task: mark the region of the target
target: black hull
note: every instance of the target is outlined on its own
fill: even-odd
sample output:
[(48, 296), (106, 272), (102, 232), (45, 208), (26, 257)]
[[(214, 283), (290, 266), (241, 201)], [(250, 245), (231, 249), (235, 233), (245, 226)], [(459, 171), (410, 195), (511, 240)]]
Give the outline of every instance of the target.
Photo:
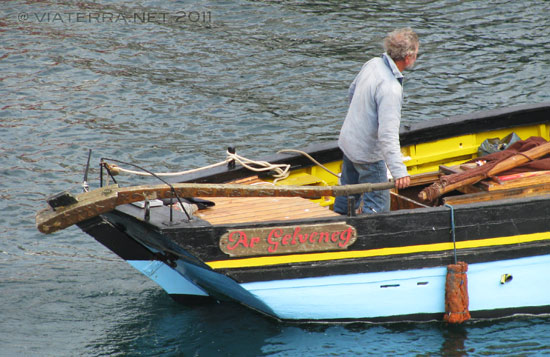
[[(196, 217), (190, 221), (180, 212), (171, 212), (167, 206), (155, 207), (145, 214), (145, 210), (131, 205), (119, 206), (113, 211), (79, 223), (79, 227), (122, 258), (130, 262), (159, 261), (182, 276), (185, 281), (195, 285), (206, 294), (168, 293), (177, 301), (185, 303), (201, 303), (213, 299), (235, 301), (278, 319), (300, 321), (326, 320), (346, 322), (361, 320), (376, 322), (399, 321), (424, 321), (442, 318), (441, 313), (409, 311), (363, 316), (353, 311), (349, 318), (331, 317), (330, 311), (326, 311), (328, 318), (301, 318), (298, 310), (290, 317), (280, 313), (265, 300), (246, 290), (247, 286), (267, 284), (283, 285), (287, 282), (325, 279), (334, 283), (333, 277), (348, 276), (365, 276), (412, 271), (436, 271), (459, 260), (474, 265), (480, 265), (510, 261), (513, 266), (521, 263), (521, 259), (541, 257), (535, 264), (544, 265), (550, 254), (550, 194), (529, 198), (518, 198), (470, 204), (399, 210), (384, 214), (301, 219), (293, 220), (213, 225)], [(221, 237), (236, 230), (253, 231), (282, 227), (320, 226), (334, 223), (348, 226), (357, 234), (351, 245), (342, 250), (328, 251), (309, 248), (305, 251), (275, 254), (259, 251), (242, 256), (233, 256), (221, 247)], [(401, 132), (401, 145), (405, 146), (467, 134), (506, 128), (512, 130), (516, 127), (550, 123), (550, 103), (510, 108), (433, 121), (403, 128)], [(250, 174), (245, 168), (218, 167), (184, 176), (172, 178), (171, 182), (223, 183), (246, 177)], [(492, 318), (520, 313), (537, 314), (550, 312), (550, 301), (535, 306), (529, 301), (508, 307), (479, 308), (472, 312), (473, 318)], [(309, 147), (305, 151), (320, 162), (329, 163), (341, 160), (342, 154), (334, 142)], [(311, 167), (312, 162), (298, 154), (265, 157), (268, 162), (290, 164), (292, 170)], [(418, 287), (429, 283), (419, 280)], [(386, 285), (391, 288), (403, 283)]]

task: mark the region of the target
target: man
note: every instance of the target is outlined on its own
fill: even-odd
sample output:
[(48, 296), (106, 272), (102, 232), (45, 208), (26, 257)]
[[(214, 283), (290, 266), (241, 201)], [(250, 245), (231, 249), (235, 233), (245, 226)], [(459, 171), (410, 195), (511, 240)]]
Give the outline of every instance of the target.
[[(399, 138), (399, 130), (403, 97), (403, 76), (401, 72), (412, 67), (417, 58), (419, 43), (417, 34), (410, 28), (394, 30), (384, 40), (385, 53), (381, 57), (372, 59), (365, 63), (349, 88), (349, 109), (341, 130), (338, 143), (344, 154), (340, 183), (344, 185), (362, 183), (388, 182), (386, 165), (395, 179), (395, 188), (402, 189), (410, 185), (410, 178), (402, 159)], [(367, 193), (363, 195), (363, 213), (389, 212), (390, 208), (390, 192), (386, 190)], [(336, 197), (334, 211), (343, 214), (348, 214), (347, 196)], [(360, 205), (359, 195), (356, 195), (356, 210)]]

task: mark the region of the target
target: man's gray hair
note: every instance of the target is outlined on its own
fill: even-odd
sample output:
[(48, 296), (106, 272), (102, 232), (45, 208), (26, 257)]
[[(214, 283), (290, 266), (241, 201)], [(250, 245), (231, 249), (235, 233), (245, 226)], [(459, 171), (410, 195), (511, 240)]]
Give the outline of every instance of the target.
[(417, 50), (419, 46), (419, 42), (418, 35), (410, 28), (403, 28), (395, 30), (388, 34), (383, 43), (386, 53), (395, 61), (403, 60), (406, 56), (414, 54)]

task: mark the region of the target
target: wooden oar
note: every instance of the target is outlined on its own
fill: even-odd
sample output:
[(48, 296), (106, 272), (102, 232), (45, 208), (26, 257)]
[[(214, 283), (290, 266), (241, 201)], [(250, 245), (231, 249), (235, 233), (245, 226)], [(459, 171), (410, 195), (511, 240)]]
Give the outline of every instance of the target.
[[(481, 181), (487, 177), (491, 177), (496, 175), (499, 173), (509, 170), (527, 162), (541, 157), (549, 153), (550, 153), (550, 141), (549, 143), (543, 144), (524, 152), (518, 153), (498, 163), (486, 173), (473, 176), (458, 182), (446, 185), (442, 185), (439, 181), (433, 184), (419, 193), (419, 198), (425, 201), (430, 198), (433, 199), (461, 187)], [(426, 193), (429, 189), (431, 194)], [(434, 195), (436, 197), (430, 197)]]
[(70, 203), (54, 208), (49, 207), (38, 212), (36, 216), (36, 224), (39, 231), (48, 234), (63, 229), (80, 222), (114, 210), (119, 205), (146, 200), (158, 199), (174, 197), (172, 188), (179, 197), (290, 197), (318, 198), (324, 196), (345, 196), (367, 192), (391, 189), (396, 185), (393, 181), (384, 183), (367, 183), (354, 185), (332, 186), (280, 186), (225, 184), (208, 184), (186, 183), (173, 184), (172, 187), (165, 185), (155, 185), (124, 187), (112, 185), (77, 195)]

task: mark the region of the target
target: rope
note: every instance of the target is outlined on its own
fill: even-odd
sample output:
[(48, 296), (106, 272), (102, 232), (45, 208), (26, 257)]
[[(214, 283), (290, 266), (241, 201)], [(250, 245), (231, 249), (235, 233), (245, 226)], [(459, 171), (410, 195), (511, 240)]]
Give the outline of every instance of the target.
[[(250, 160), (239, 155), (235, 153), (234, 154), (227, 152), (228, 156), (233, 160), (234, 160), (244, 167), (252, 171), (256, 172), (273, 171), (277, 172), (271, 176), (275, 177), (274, 183), (289, 176), (290, 164), (272, 164), (266, 161), (256, 161)], [(250, 165), (255, 165), (260, 167), (254, 167)]]
[[(220, 166), (227, 164), (232, 161), (239, 163), (242, 166), (252, 171), (257, 172), (273, 171), (276, 173), (272, 175), (275, 178), (274, 183), (289, 176), (290, 164), (272, 164), (266, 161), (256, 161), (248, 159), (237, 154), (226, 151), (227, 157), (224, 161), (198, 168), (184, 171), (169, 173), (154, 173), (154, 176), (178, 176), (192, 173)], [(152, 173), (142, 171), (138, 171), (126, 169), (113, 164), (106, 164), (113, 175), (124, 173), (145, 176), (152, 176)], [(284, 149), (277, 152), (280, 153), (298, 153), (305, 156), (315, 164), (334, 176), (339, 177), (339, 175), (335, 173), (319, 162), (307, 153), (299, 150), (289, 149)]]
[[(212, 168), (226, 164), (233, 159), (227, 158), (226, 160), (213, 164), (207, 166), (189, 170), (185, 171), (169, 173), (154, 173), (154, 175), (163, 177), (172, 176), (178, 176), (192, 173)], [(114, 175), (121, 173), (125, 173), (143, 176), (153, 176), (151, 173), (143, 171), (138, 171), (126, 169), (114, 164), (107, 164), (109, 168)]]
[(447, 271), (445, 289), (445, 314), (443, 317), (444, 321), (451, 323), (461, 323), (470, 319), (469, 305), (468, 282), (467, 278), (468, 264), (464, 262), (457, 262), (457, 255), (455, 229), (455, 222), (454, 207), (449, 204), (444, 204), (451, 209), (451, 232), (454, 249), (454, 264), (447, 265)]
[[(140, 171), (156, 178), (171, 188), (172, 196), (176, 198), (186, 216), (187, 216), (188, 221), (191, 221), (191, 217), (187, 211), (184, 207), (182, 202), (180, 198), (174, 188), (172, 184), (169, 183), (160, 177), (156, 174), (145, 169), (139, 166), (134, 164), (121, 161), (115, 159), (105, 158), (101, 158), (101, 163), (108, 165), (105, 161), (106, 160), (117, 162), (122, 164), (131, 165), (143, 171)], [(172, 206), (170, 206), (170, 218), (172, 218)]]
[(320, 163), (311, 156), (305, 152), (299, 150), (289, 149), (285, 149), (278, 151), (278, 153), (291, 152), (292, 152), (301, 154), (305, 156), (309, 159), (314, 163), (326, 171), (333, 175), (337, 177), (339, 177), (339, 175), (330, 170), (326, 167)]
[(455, 228), (454, 209), (454, 207), (453, 206), (449, 204), (445, 204), (445, 206), (450, 208), (451, 212), (451, 233), (453, 242), (454, 250), (454, 259), (456, 265), (457, 263), (457, 254), (456, 245)]
[(234, 153), (227, 152), (227, 158), (223, 161), (217, 163), (202, 167), (185, 171), (169, 173), (152, 173), (144, 171), (139, 171), (126, 169), (114, 164), (106, 164), (111, 172), (115, 175), (123, 173), (145, 176), (157, 176), (161, 177), (172, 176), (176, 176), (188, 174), (224, 165), (232, 161), (239, 163), (242, 166), (252, 171), (257, 172), (273, 171), (276, 173), (271, 176), (275, 177), (274, 182), (289, 177), (290, 164), (272, 164), (266, 161), (257, 161), (251, 160)]
[(445, 314), (443, 317), (444, 321), (451, 323), (461, 323), (470, 319), (469, 306), (468, 281), (467, 273), (468, 269), (468, 264), (464, 262), (459, 262), (447, 266), (447, 271), (445, 289)]

